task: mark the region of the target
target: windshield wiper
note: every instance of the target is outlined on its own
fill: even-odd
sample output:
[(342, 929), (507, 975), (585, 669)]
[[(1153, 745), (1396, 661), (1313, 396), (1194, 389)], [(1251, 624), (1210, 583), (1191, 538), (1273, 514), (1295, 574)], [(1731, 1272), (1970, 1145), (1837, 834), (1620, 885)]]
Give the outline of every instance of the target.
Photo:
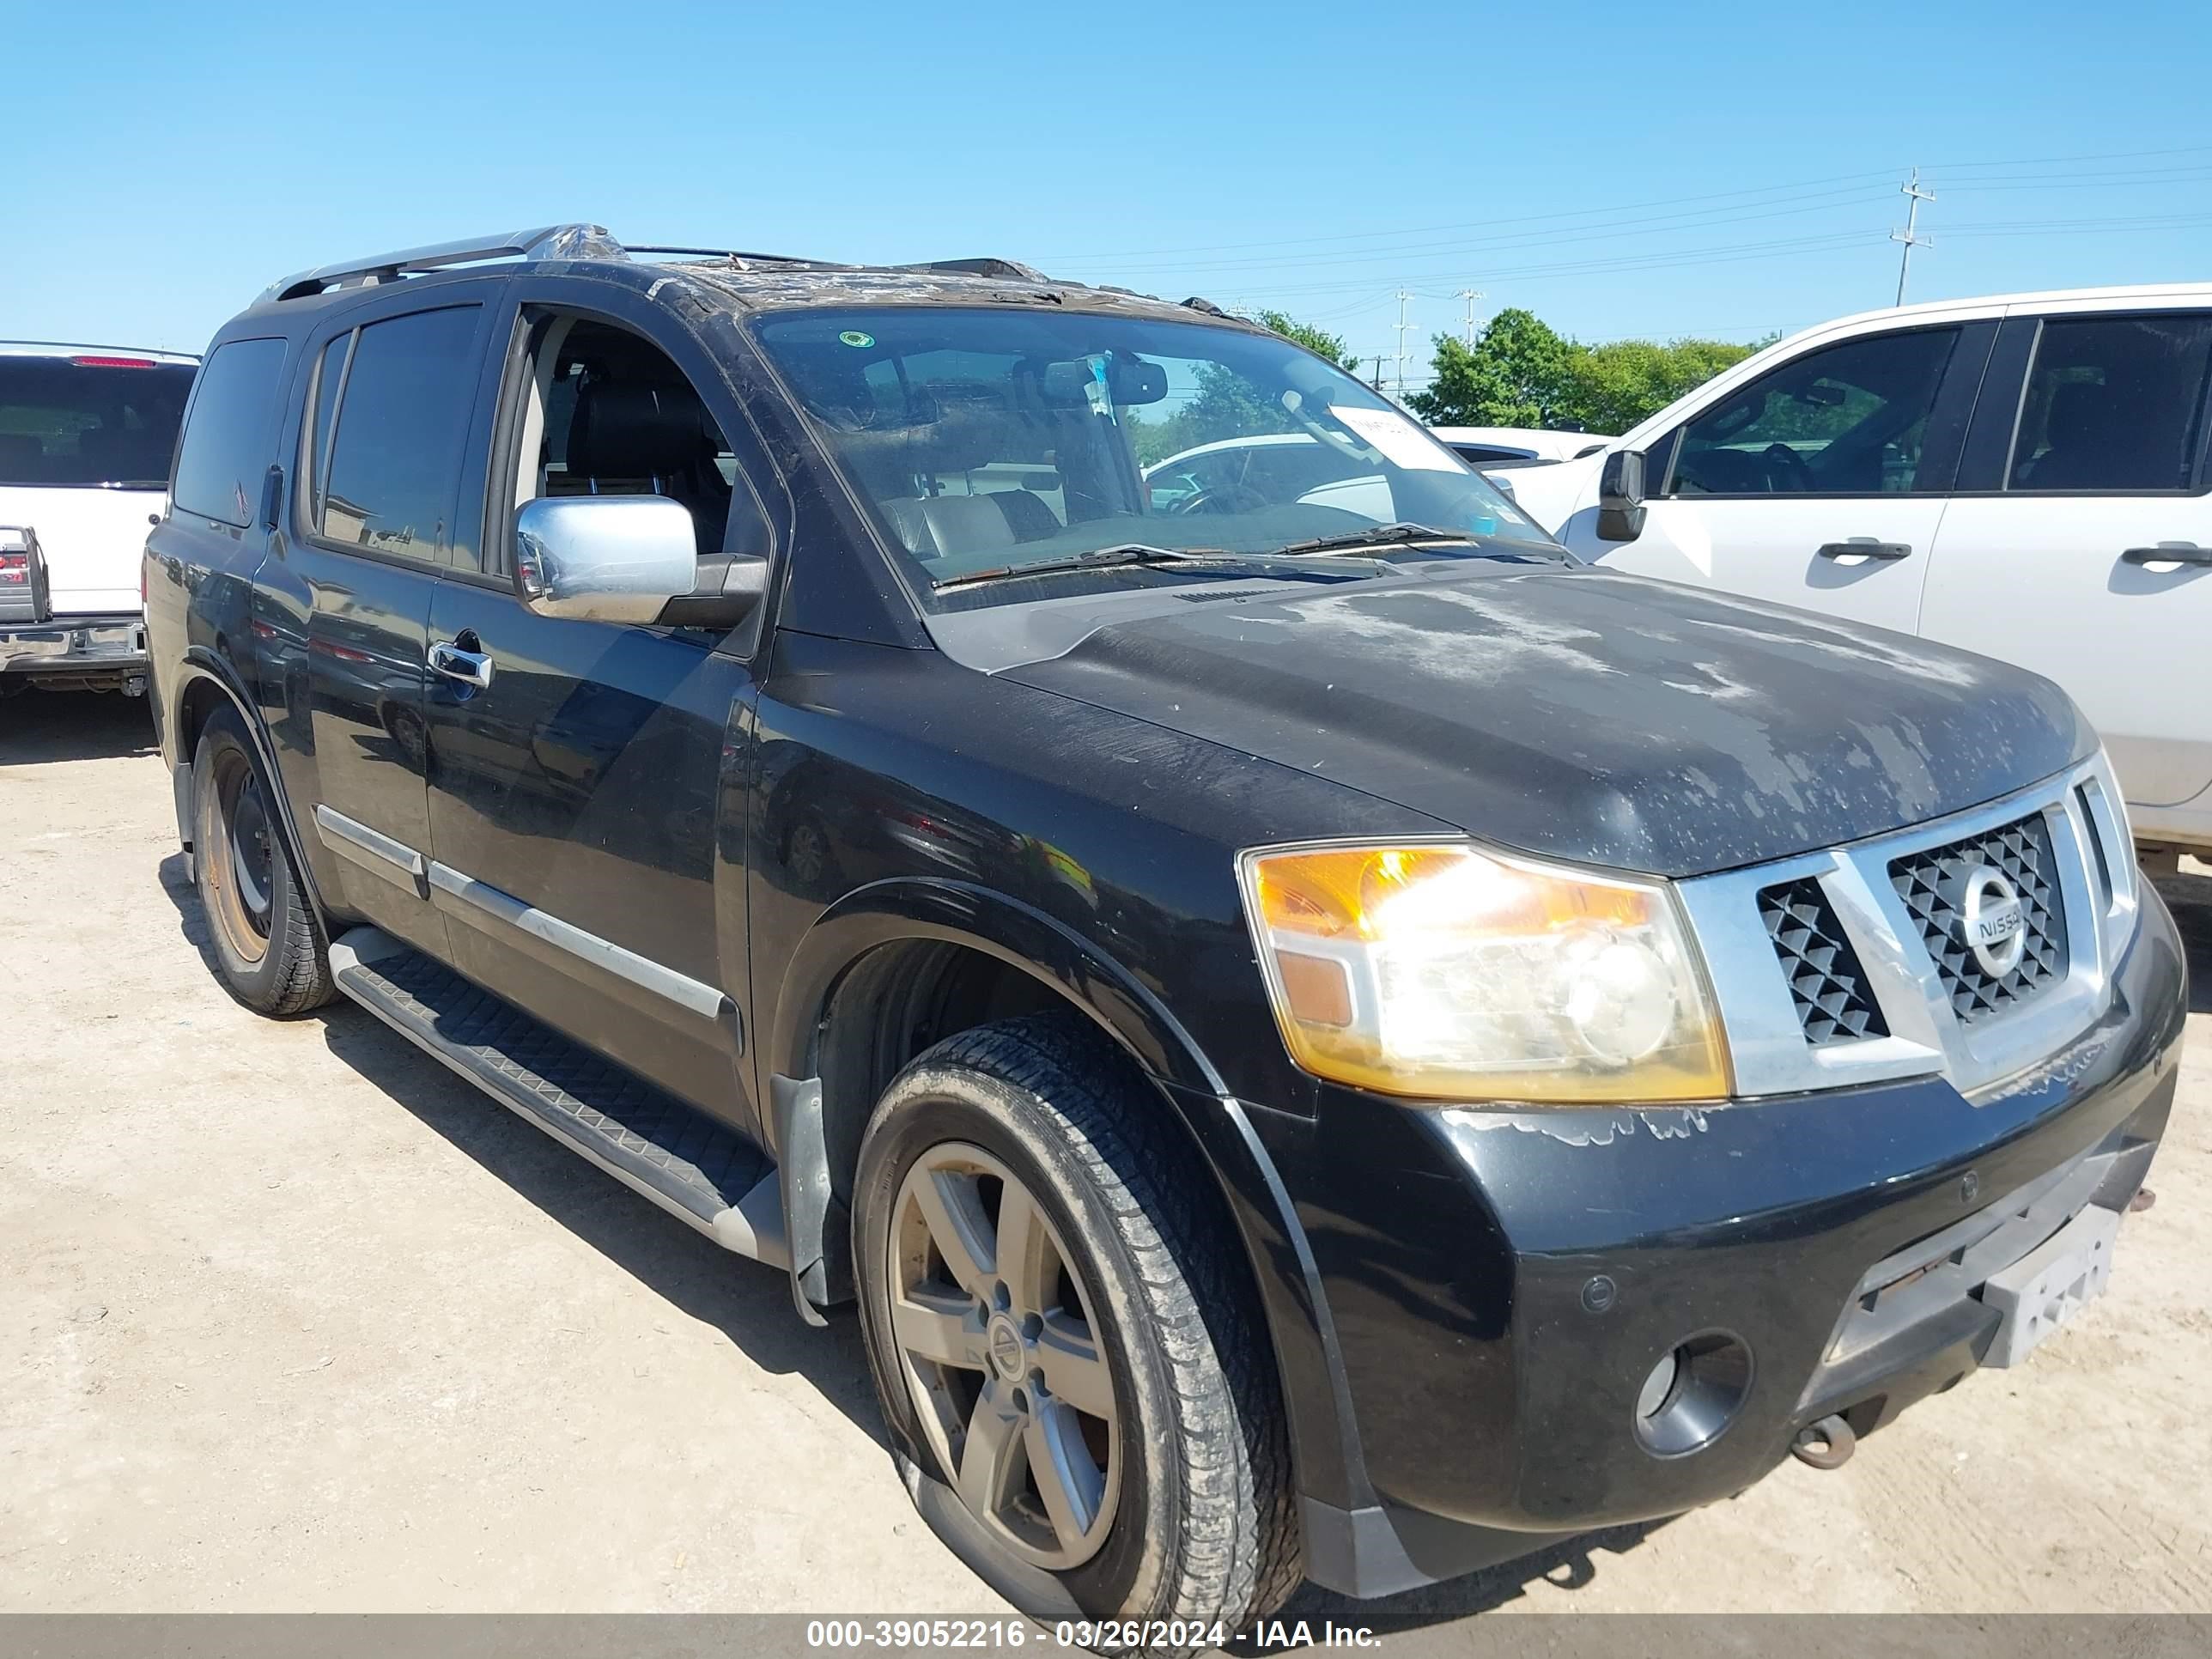
[(940, 590), (992, 580), (1113, 567), (1194, 562), (1203, 564), (1233, 556), (1221, 548), (1170, 549), (1141, 543), (1129, 543), (1113, 545), (1062, 558), (994, 567), (933, 581), (933, 587)]
[(1474, 539), (1468, 532), (1403, 521), (1292, 543), (1273, 550), (1277, 555), (1289, 556), (1352, 550), (1372, 545), (1420, 542), (1468, 543)]

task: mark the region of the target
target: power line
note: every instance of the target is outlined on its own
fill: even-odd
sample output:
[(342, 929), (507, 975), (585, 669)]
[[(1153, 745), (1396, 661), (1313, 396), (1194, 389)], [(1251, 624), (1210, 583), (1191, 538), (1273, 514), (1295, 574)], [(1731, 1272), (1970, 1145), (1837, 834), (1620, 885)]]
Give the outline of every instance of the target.
[[(1830, 210), (1838, 207), (1886, 200), (1890, 190), (1863, 188), (1828, 194), (1833, 198), (1785, 207), (1765, 207), (1751, 211), (1660, 216), (1676, 223), (1658, 224), (1651, 221), (1630, 221), (1600, 226), (1574, 227), (1563, 231), (1516, 231), (1468, 240), (1422, 244), (1405, 244), (1299, 259), (1307, 268), (1358, 265), (1431, 254), (1455, 254), (1534, 246), (1547, 246), (1704, 229), (1721, 225)], [(1217, 260), (1180, 261), (1169, 265), (1119, 267), (1123, 274), (1218, 272), (1224, 274), (1256, 268), (1279, 268), (1284, 262), (1280, 256)]]
[[(1589, 219), (1699, 203), (1736, 201), (1746, 206), (1771, 205), (1741, 202), (1744, 198), (1776, 196), (1784, 192), (1893, 179), (1898, 167), (1607, 206), (1510, 216), (1515, 225), (1553, 224), (1563, 220)], [(1323, 246), (1471, 229), (1488, 222), (1460, 222), (1450, 223), (1235, 243), (1054, 255), (1066, 264)], [(1936, 164), (1923, 170), (1943, 174), (2000, 168), (2039, 167), (2181, 155), (2212, 155), (2212, 143), (2166, 149)], [(2056, 179), (2088, 175), (2048, 175)]]
[[(1479, 275), (1490, 283), (1517, 278), (1559, 277), (1721, 264), (1865, 246), (1882, 234), (1881, 226), (1874, 225), (1860, 229), (1747, 244), (1723, 244), (1686, 249), (1656, 250), (1612, 258), (1501, 267), (1484, 266)], [(1947, 238), (2093, 231), (2117, 233), (2194, 227), (2204, 222), (2195, 215), (2165, 217), (2076, 218), (2058, 220), (1992, 222), (1947, 228)], [(1372, 277), (1265, 286), (1270, 295), (1376, 293)], [(1403, 274), (1401, 285), (1412, 296), (1444, 299), (1455, 296), (1443, 290), (1424, 291), (1416, 285), (1425, 279), (1449, 278), (1458, 273), (1448, 269)]]

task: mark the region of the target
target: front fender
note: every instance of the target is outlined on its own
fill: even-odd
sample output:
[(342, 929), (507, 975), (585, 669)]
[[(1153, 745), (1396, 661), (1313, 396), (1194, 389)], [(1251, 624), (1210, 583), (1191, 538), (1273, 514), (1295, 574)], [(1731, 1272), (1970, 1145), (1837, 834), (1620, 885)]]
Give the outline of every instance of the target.
[(1187, 1031), (1159, 1000), (1090, 942), (1056, 920), (1026, 904), (979, 885), (933, 878), (898, 878), (868, 884), (836, 900), (812, 925), (786, 969), (766, 1058), (772, 1072), (789, 1076), (805, 1075), (816, 1027), (838, 979), (868, 951), (880, 945), (915, 939), (953, 943), (982, 951), (1054, 987), (1097, 1022), (1155, 1079), (1218, 1097), (1226, 1086)]
[[(955, 944), (985, 953), (1045, 982), (1111, 1036), (1153, 1080), (1225, 1200), (1260, 1296), (1281, 1384), (1299, 1492), (1328, 1509), (1358, 1510), (1375, 1501), (1361, 1465), (1337, 1343), (1305, 1231), (1251, 1118), (1255, 1109), (1237, 1098), (1179, 1021), (1160, 1000), (1088, 939), (1043, 913), (989, 889), (945, 878), (894, 878), (858, 888), (830, 906), (802, 940), (786, 972), (764, 1048), (772, 1095), (816, 1117), (812, 1124), (776, 1118), (776, 1149), (789, 1195), (802, 1188), (826, 1196), (826, 1172), (807, 1166), (823, 1158), (820, 1091), (811, 1077), (815, 1036), (840, 979), (875, 947), (915, 939)], [(799, 1285), (806, 1264), (822, 1258), (821, 1241), (793, 1237), (793, 1283), (804, 1313), (809, 1292)], [(787, 1205), (787, 1222), (821, 1218), (825, 1205)]]

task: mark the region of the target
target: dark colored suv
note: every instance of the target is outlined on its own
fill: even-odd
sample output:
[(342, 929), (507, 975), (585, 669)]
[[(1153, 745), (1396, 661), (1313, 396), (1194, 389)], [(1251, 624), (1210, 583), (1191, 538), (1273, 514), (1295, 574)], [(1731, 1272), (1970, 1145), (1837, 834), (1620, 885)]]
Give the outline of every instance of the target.
[[(734, 1251), (787, 1269), (799, 1316), (856, 1300), (899, 1468), (933, 1528), (1024, 1611), (1091, 1620), (1099, 1646), (1190, 1645), (1249, 1624), (1299, 1581), (1376, 1595), (1737, 1492), (1792, 1452), (1828, 1464), (1916, 1398), (2025, 1353), (2096, 1291), (2169, 1113), (2186, 992), (2172, 921), (2134, 872), (2122, 802), (2094, 735), (2050, 683), (1976, 656), (1579, 565), (1397, 409), (1310, 353), (1210, 307), (1079, 288), (993, 259), (872, 269), (737, 254), (658, 262), (574, 226), (356, 261), (281, 283), (216, 335), (185, 422), (173, 503), (147, 547), (155, 706), (222, 974), (248, 1007), (295, 1015), (341, 992), (620, 1180)], [(1161, 459), (1245, 440), (1329, 451), (1332, 461), (1153, 483)]]

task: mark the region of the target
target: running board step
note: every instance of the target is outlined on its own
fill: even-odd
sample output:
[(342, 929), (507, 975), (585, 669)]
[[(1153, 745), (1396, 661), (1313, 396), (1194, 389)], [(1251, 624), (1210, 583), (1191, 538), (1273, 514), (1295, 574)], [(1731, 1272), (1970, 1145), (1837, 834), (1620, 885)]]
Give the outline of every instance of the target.
[(646, 1197), (738, 1254), (784, 1268), (789, 1267), (777, 1166), (746, 1137), (575, 1042), (378, 928), (351, 929), (329, 948), (337, 988), (476, 1085)]

